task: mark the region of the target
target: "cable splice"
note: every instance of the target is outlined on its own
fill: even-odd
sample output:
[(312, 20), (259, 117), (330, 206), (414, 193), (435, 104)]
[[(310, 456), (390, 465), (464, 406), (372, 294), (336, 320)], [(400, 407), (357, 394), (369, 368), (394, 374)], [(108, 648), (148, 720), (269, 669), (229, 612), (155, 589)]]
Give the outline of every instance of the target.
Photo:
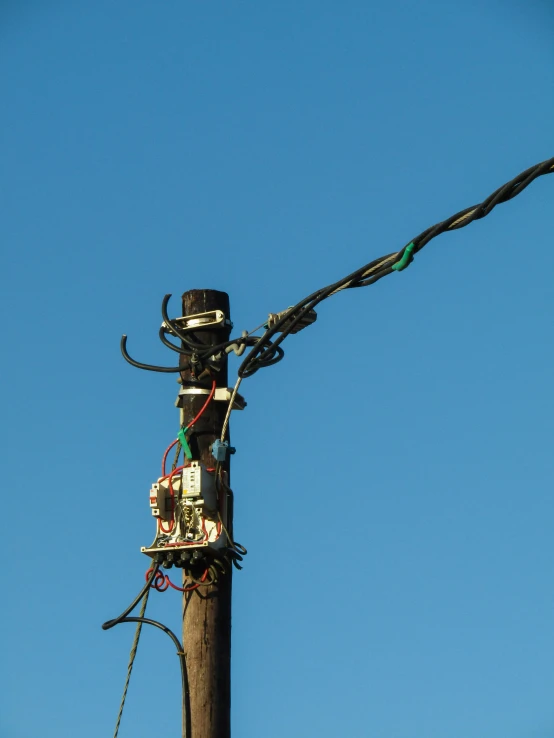
[(413, 253), (412, 253), (415, 248), (414, 242), (411, 242), (406, 248), (400, 260), (393, 264), (391, 268), (396, 271), (401, 271), (407, 268), (413, 260)]

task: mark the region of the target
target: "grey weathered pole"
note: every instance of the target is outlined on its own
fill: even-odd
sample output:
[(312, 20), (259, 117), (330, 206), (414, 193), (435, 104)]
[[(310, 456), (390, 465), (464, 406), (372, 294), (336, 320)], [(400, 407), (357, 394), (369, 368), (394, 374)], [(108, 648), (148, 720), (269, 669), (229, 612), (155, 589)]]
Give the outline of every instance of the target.
[[(226, 574), (219, 577), (216, 584), (183, 593), (183, 646), (186, 659), (189, 686), (190, 732), (188, 738), (230, 738), (230, 679), (232, 567), (230, 565)], [(190, 443), (193, 456), (208, 468), (216, 466), (209, 447), (220, 435), (227, 408), (227, 402), (212, 401), (194, 428)], [(182, 295), (183, 316), (220, 309), (230, 320), (229, 298), (226, 293), (214, 290), (191, 290)], [(182, 384), (210, 389), (214, 378), (218, 387), (227, 387), (227, 355), (219, 372), (201, 379), (194, 378), (189, 368), (182, 373)], [(195, 340), (212, 346), (228, 339), (230, 327), (224, 324), (213, 329), (201, 329), (195, 335)], [(205, 401), (205, 395), (183, 395), (182, 404), (185, 422), (193, 418)], [(232, 531), (232, 521), (228, 520), (227, 528)], [(229, 474), (228, 461), (225, 469)]]

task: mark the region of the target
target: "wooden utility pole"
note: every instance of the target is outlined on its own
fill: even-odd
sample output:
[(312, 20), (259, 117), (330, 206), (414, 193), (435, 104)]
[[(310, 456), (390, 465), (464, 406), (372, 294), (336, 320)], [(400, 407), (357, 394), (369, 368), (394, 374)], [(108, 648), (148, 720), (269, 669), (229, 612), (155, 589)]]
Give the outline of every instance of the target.
[[(183, 646), (186, 659), (189, 688), (190, 730), (187, 738), (230, 738), (230, 668), (232, 568), (229, 564), (226, 574), (220, 576), (216, 584), (185, 593), (183, 597)], [(212, 401), (194, 428), (191, 449), (195, 458), (207, 467), (214, 467), (215, 463), (209, 448), (220, 435), (227, 409), (227, 402)], [(182, 315), (187, 316), (219, 309), (230, 320), (229, 298), (226, 293), (214, 290), (191, 290), (182, 295)], [(188, 369), (181, 374), (183, 386), (210, 389), (214, 377), (218, 387), (227, 387), (228, 378), (226, 354), (221, 369), (212, 376), (197, 380)], [(195, 340), (212, 346), (229, 339), (230, 325), (224, 325), (213, 328), (200, 329), (194, 336)], [(206, 395), (187, 394), (181, 398), (185, 421), (194, 417), (206, 400)], [(188, 358), (182, 358), (182, 365), (188, 364)], [(228, 520), (228, 529), (232, 531), (232, 521)], [(224, 468), (229, 474), (228, 461)], [(183, 721), (183, 736), (186, 729)]]

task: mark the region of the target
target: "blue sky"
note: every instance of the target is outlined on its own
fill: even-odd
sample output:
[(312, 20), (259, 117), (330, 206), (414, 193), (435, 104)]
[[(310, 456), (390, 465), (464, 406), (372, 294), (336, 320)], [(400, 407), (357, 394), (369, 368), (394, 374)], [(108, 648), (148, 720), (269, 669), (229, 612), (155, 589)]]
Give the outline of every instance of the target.
[[(268, 316), (379, 255), (398, 249), (426, 227), (481, 199), (522, 170), (553, 155), (554, 11), (548, 2), (511, 0), (347, 2), (223, 2), (130, 0), (71, 2), (0, 3), (2, 346), (4, 514), (0, 528), (7, 562), (2, 613), (1, 736), (7, 738), (112, 735), (132, 636), (132, 625), (104, 633), (99, 625), (122, 610), (140, 588), (146, 564), (140, 550), (154, 535), (146, 496), (163, 451), (176, 432), (175, 377), (140, 372), (123, 363), (117, 343), (125, 331), (132, 354), (152, 364), (172, 361), (156, 338), (162, 296), (201, 286), (229, 291), (236, 330), (251, 329)], [(554, 734), (553, 456), (552, 326), (554, 253), (550, 245), (554, 177), (544, 177), (482, 221), (434, 240), (408, 268), (370, 288), (345, 292), (321, 305), (317, 324), (286, 342), (286, 360), (243, 383), (248, 408), (232, 419), (236, 537), (250, 550), (244, 570), (234, 578), (232, 734), (240, 738), (371, 736), (382, 738), (551, 738)], [(120, 735), (138, 738), (179, 732), (179, 674), (174, 652), (162, 635), (144, 632)], [(178, 630), (179, 594), (153, 594), (148, 611)]]

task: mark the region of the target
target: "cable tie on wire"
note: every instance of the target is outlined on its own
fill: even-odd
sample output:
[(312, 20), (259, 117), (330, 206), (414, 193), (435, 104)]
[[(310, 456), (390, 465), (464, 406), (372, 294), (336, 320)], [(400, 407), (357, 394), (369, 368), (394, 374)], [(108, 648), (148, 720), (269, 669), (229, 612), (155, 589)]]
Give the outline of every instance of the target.
[(401, 259), (399, 261), (392, 265), (392, 270), (401, 271), (405, 269), (413, 260), (413, 252), (415, 245), (413, 240), (405, 249)]
[(178, 431), (177, 437), (182, 447), (187, 460), (192, 460), (193, 456), (185, 435), (188, 430), (188, 427), (182, 428)]

